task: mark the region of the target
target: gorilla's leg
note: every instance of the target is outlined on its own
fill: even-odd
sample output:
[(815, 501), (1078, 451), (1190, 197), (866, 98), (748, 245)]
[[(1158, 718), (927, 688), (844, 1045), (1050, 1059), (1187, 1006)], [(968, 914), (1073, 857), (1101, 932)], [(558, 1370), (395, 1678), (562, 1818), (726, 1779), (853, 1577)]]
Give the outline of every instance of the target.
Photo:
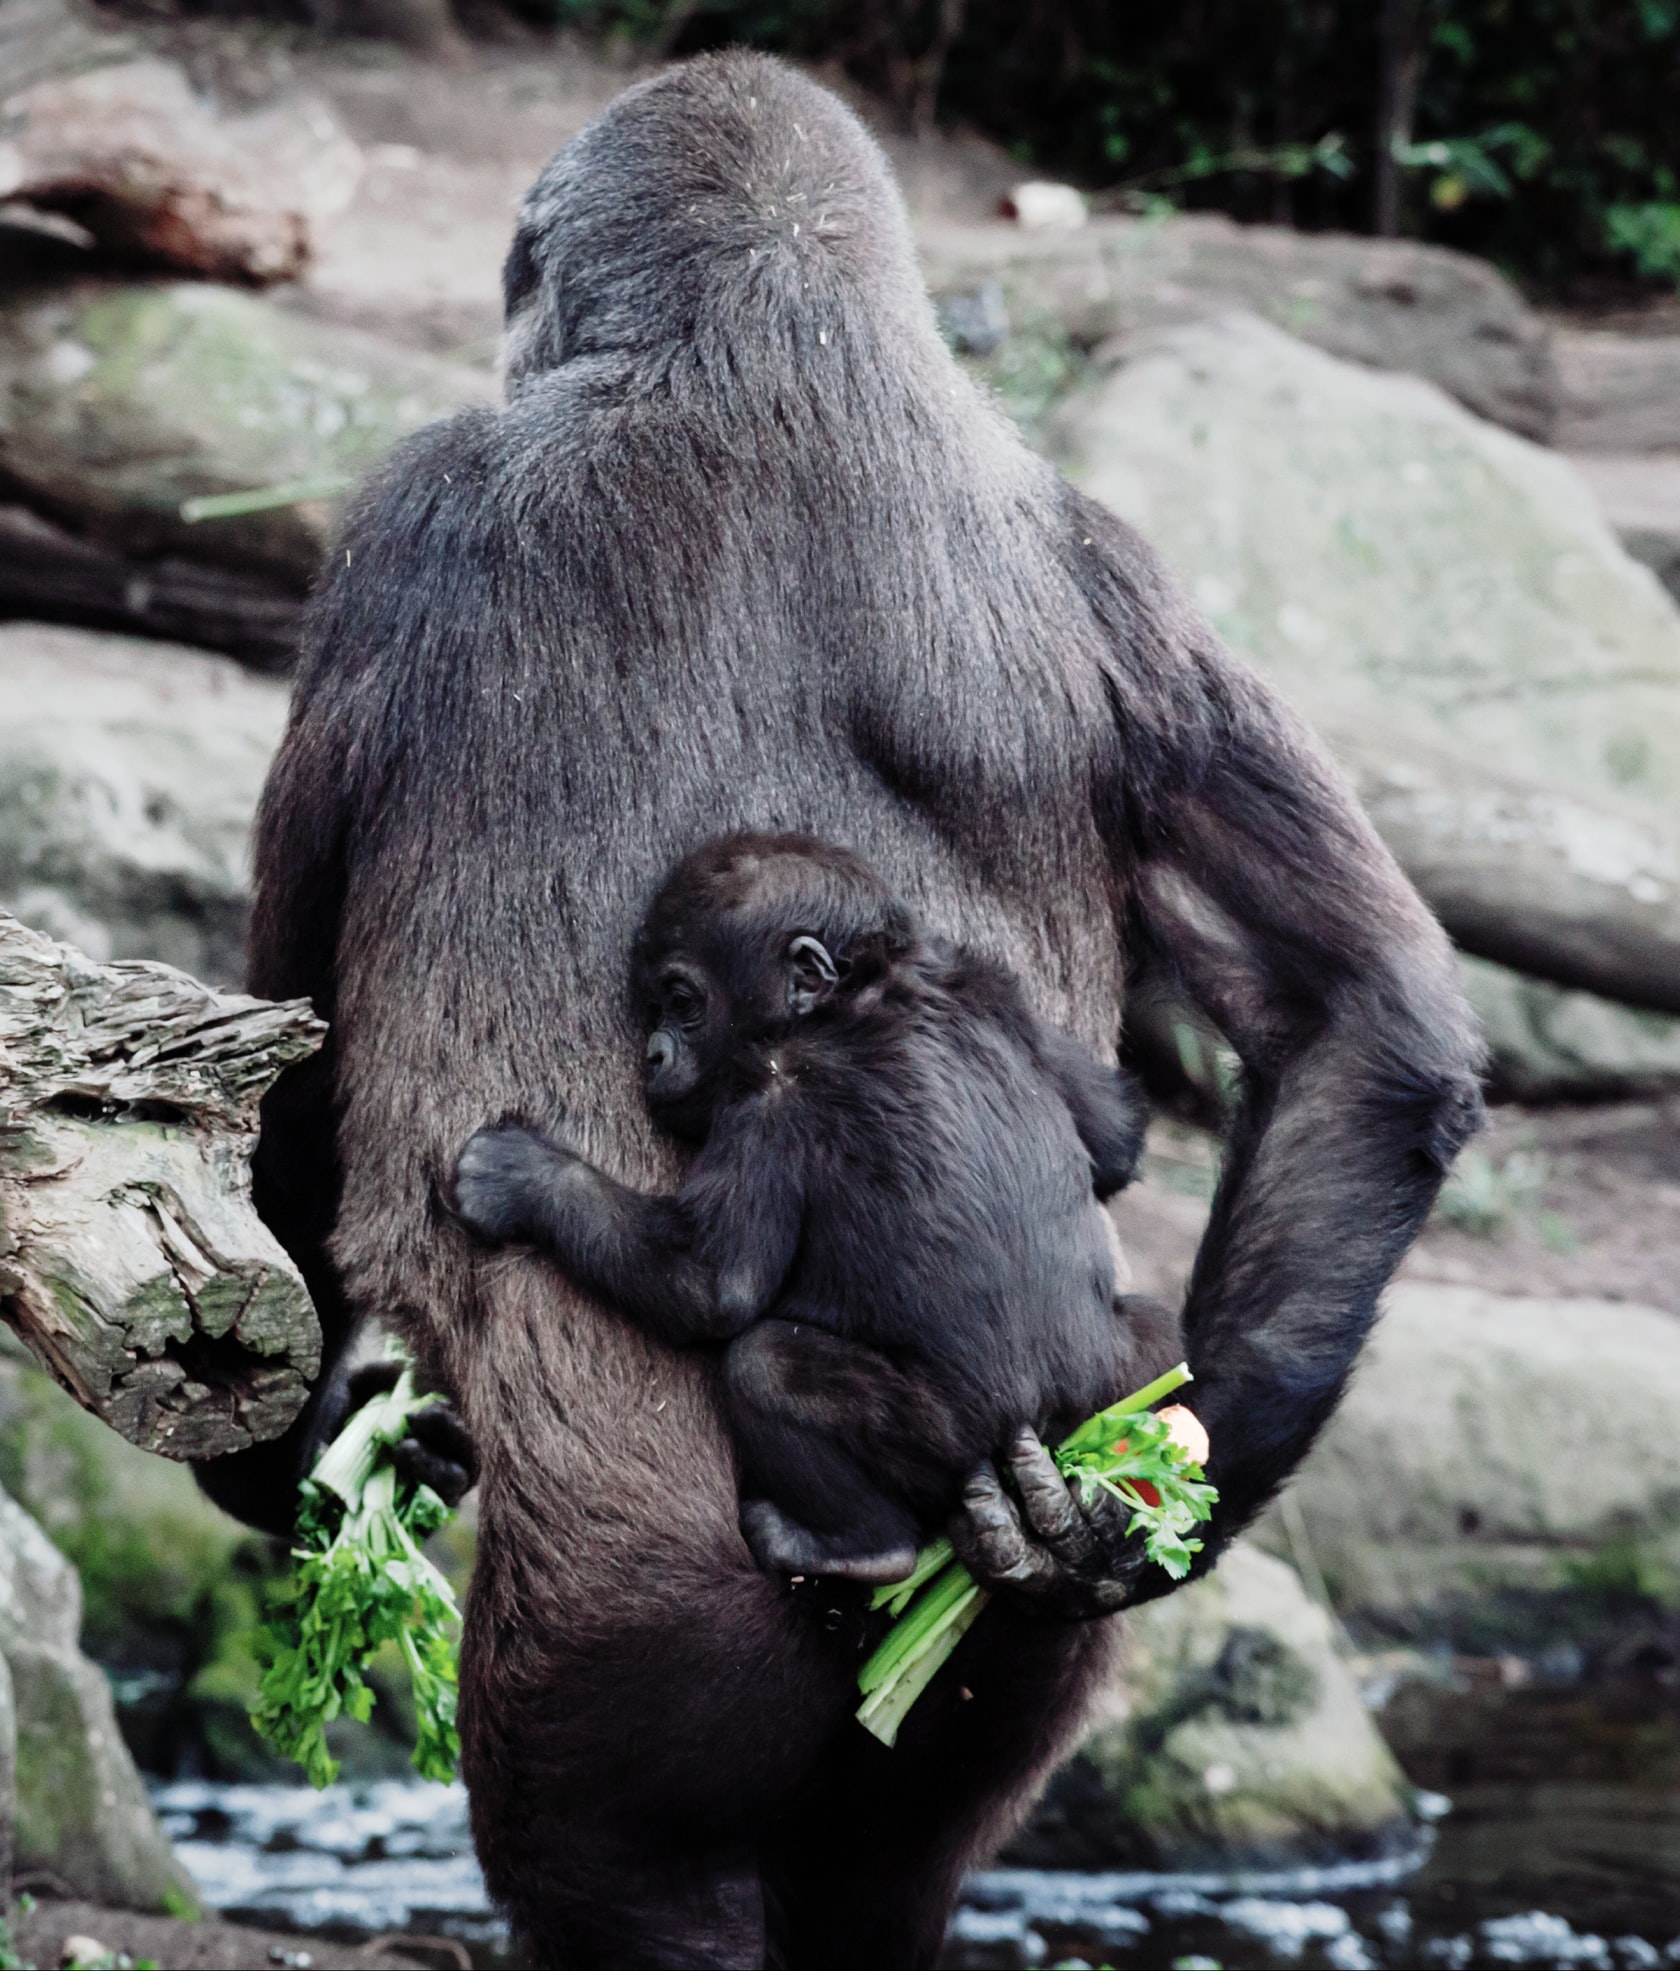
[(548, 1851), (552, 1867), (529, 1869), (525, 1892), (511, 1908), (516, 1932), (533, 1966), (552, 1971), (760, 1971), (766, 1956), (764, 1902), (757, 1859), (737, 1852), (708, 1853), (697, 1843), (662, 1851), (644, 1834), (621, 1842), (570, 1823), (545, 1840), (540, 1826), (523, 1830), (527, 1859)]
[(731, 1343), (723, 1358), (723, 1391), (740, 1467), (742, 1532), (761, 1567), (771, 1572), (815, 1574), (877, 1582), (901, 1579), (911, 1570), (919, 1541), (918, 1505), (924, 1518), (949, 1506), (940, 1496), (963, 1466), (949, 1449), (950, 1429), (940, 1427), (945, 1407), (921, 1380), (901, 1373), (884, 1355), (808, 1324), (780, 1319), (761, 1321)]
[(936, 1962), (962, 1875), (1001, 1843), (1054, 1765), (1071, 1750), (1093, 1694), (1112, 1666), (1120, 1636), (1117, 1622), (1050, 1623), (998, 1600), (989, 1606), (909, 1715), (893, 1748), (885, 1748), (860, 1727), (841, 1735), (766, 1853), (765, 1884), (771, 1927), (771, 1962), (795, 1971), (851, 1971), (858, 1966), (925, 1967)]

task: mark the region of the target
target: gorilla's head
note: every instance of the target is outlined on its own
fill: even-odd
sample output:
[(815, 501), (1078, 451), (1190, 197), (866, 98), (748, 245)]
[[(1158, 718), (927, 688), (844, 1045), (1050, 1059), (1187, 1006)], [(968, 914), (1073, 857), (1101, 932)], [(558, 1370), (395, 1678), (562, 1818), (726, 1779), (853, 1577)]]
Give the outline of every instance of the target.
[(732, 50), (677, 66), (624, 93), (550, 160), (525, 198), (504, 272), (505, 372), (510, 394), (563, 363), (604, 355), (648, 361), (679, 347), (693, 351), (714, 371), (760, 367), (779, 352), (792, 364), (818, 363), (847, 336), (891, 316), (919, 342), (938, 338), (915, 263), (902, 202), (884, 156), (851, 112), (830, 93), (770, 57)]

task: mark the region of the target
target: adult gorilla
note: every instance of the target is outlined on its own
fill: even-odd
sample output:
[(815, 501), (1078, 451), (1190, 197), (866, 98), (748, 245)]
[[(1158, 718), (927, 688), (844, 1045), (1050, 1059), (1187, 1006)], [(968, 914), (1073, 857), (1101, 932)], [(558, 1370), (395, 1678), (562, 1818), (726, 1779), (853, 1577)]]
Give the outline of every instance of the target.
[[(333, 1024), (330, 1058), (283, 1083), (265, 1111), (261, 1202), (307, 1269), (337, 1341), (355, 1314), (394, 1318), (456, 1393), (483, 1457), (481, 1542), (462, 1655), (465, 1769), (486, 1877), (543, 1963), (905, 1966), (933, 1961), (961, 1867), (1012, 1821), (1072, 1733), (1115, 1640), (1108, 1621), (1141, 1570), (1118, 1525), (1081, 1518), (1041, 1458), (1021, 1457), (1037, 1536), (982, 1472), (959, 1538), (1003, 1596), (888, 1753), (852, 1723), (861, 1623), (839, 1596), (760, 1575), (745, 1549), (711, 1361), (656, 1346), (528, 1255), (483, 1256), (436, 1207), (436, 1186), (475, 1127), (546, 1092), (572, 1143), (639, 1186), (670, 1186), (674, 1152), (649, 1129), (625, 984), (631, 932), (674, 859), (726, 829), (802, 830), (855, 847), (940, 932), (982, 947), (1022, 975), (1041, 1014), (1113, 1055), (1128, 951), (1164, 950), (1243, 1057), (1248, 1097), (1190, 1293), (1186, 1331), (1228, 1539), (1300, 1458), (1333, 1406), (1390, 1273), (1476, 1113), (1475, 1048), (1446, 943), (1305, 731), (1212, 637), (1133, 533), (1058, 480), (957, 370), (939, 339), (884, 159), (832, 96), (764, 58), (725, 54), (629, 90), (547, 166), (524, 206), (506, 271), (508, 407), (464, 414), (407, 443), (358, 504), (316, 603), (292, 719), (261, 813), (251, 987), (311, 997)], [(289, 1444), (209, 1473), (211, 1488), (248, 1512), (284, 1513), (292, 1468), (338, 1403), (337, 1379)]]

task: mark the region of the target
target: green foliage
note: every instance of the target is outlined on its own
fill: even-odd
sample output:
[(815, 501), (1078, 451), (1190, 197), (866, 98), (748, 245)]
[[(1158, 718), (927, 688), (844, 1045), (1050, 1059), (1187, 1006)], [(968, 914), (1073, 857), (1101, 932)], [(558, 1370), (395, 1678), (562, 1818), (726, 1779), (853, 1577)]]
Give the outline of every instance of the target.
[(415, 1714), (414, 1768), (425, 1778), (447, 1782), (458, 1764), (456, 1642), (460, 1614), (447, 1580), (420, 1551), (419, 1543), (452, 1516), (432, 1490), (400, 1481), (388, 1456), (415, 1411), (433, 1398), (416, 1398), (407, 1370), (391, 1393), (373, 1399), (352, 1417), (301, 1488), (294, 1576), (276, 1596), (269, 1656), (251, 1721), (280, 1752), (302, 1765), (313, 1786), (329, 1785), (340, 1769), (328, 1746), (326, 1728), (342, 1715), (368, 1723), (376, 1694), (364, 1674), (372, 1657), (386, 1644), (395, 1644), (408, 1671)]
[[(538, 18), (647, 42), (675, 54), (736, 41), (841, 64), (913, 122), (937, 114), (982, 128), (1033, 170), (1067, 175), (1094, 188), (1226, 209), (1243, 218), (1362, 229), (1371, 225), (1377, 157), (1381, 8), (1348, 0), (1192, 0), (1182, 7), (1147, 9), (1099, 0), (970, 0), (955, 12), (936, 0), (522, 0)], [(1680, 72), (1680, 0), (1605, 6), (1594, 0), (1418, 0), (1410, 11), (1417, 76), (1415, 99), (1393, 152), (1404, 176), (1403, 229), (1490, 255), (1538, 281), (1560, 287), (1587, 275), (1680, 280), (1680, 186), (1672, 129)]]
[(1653, 1552), (1635, 1536), (1625, 1536), (1606, 1543), (1590, 1554), (1564, 1560), (1561, 1569), (1564, 1585), (1572, 1592), (1615, 1604), (1636, 1600), (1671, 1609), (1680, 1606), (1680, 1584), (1671, 1561)]
[(1062, 1477), (1086, 1492), (1105, 1492), (1133, 1510), (1127, 1534), (1144, 1534), (1148, 1557), (1176, 1581), (1184, 1579), (1203, 1543), (1192, 1536), (1195, 1526), (1209, 1520), (1217, 1492), (1202, 1480), (1201, 1468), (1180, 1449), (1163, 1418), (1147, 1412), (1121, 1416), (1106, 1411), (1067, 1440), (1053, 1456)]
[(12, 1939), (10, 1927), (3, 1912), (0, 1910), (0, 1971), (34, 1971), (19, 1954)]
[[(1516, 1149), (1497, 1163), (1483, 1151), (1472, 1149), (1462, 1153), (1442, 1189), (1435, 1210), (1436, 1217), (1456, 1229), (1480, 1238), (1497, 1239), (1507, 1236), (1517, 1221), (1536, 1213), (1549, 1168), (1542, 1154)], [(1560, 1222), (1553, 1220), (1547, 1243), (1556, 1244)], [(1548, 1227), (1542, 1224), (1543, 1237), (1548, 1235)]]
[(1629, 256), (1640, 274), (1680, 285), (1680, 202), (1656, 201), (1639, 204), (1620, 204), (1609, 207), (1605, 215), (1608, 244)]

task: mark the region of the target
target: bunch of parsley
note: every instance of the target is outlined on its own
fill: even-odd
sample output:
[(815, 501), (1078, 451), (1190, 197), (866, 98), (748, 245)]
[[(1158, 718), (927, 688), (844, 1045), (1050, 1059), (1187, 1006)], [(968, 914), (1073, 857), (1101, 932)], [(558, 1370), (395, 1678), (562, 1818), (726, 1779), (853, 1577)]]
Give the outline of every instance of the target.
[(461, 1750), (456, 1725), (458, 1607), (448, 1582), (420, 1550), (420, 1542), (453, 1516), (434, 1490), (400, 1478), (389, 1457), (417, 1412), (440, 1399), (415, 1394), (412, 1367), (406, 1367), (389, 1393), (374, 1397), (352, 1415), (301, 1486), (293, 1580), (272, 1611), (266, 1666), (252, 1718), (258, 1733), (301, 1766), (317, 1788), (335, 1779), (339, 1769), (326, 1744), (326, 1727), (342, 1714), (367, 1722), (375, 1695), (362, 1674), (370, 1658), (387, 1641), (397, 1642), (408, 1666), (418, 1722), (413, 1766), (424, 1778), (451, 1780)]

